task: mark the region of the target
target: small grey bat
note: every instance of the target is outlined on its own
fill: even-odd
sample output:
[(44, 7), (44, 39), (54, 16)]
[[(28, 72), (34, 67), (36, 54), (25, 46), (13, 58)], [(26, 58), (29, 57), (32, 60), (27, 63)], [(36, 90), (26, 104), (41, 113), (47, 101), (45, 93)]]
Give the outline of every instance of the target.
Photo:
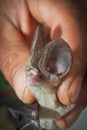
[(41, 28), (41, 26), (38, 26), (35, 33), (32, 45), (30, 52), (29, 60), (26, 67), (26, 85), (33, 93), (36, 98), (37, 102), (39, 105), (38, 114), (38, 118), (40, 127), (49, 130), (56, 130), (57, 128), (57, 127), (54, 121), (56, 119), (58, 119), (73, 109), (74, 105), (72, 105), (66, 106), (60, 103), (57, 97), (56, 93), (58, 86), (63, 79), (69, 71), (71, 67), (72, 63), (72, 55), (71, 50), (67, 43), (62, 39), (56, 39), (44, 44), (44, 40)]

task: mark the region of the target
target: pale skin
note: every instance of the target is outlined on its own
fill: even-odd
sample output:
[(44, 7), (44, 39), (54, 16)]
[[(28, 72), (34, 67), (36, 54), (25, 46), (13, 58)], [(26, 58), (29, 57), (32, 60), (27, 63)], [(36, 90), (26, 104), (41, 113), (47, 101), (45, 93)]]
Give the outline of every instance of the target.
[(37, 24), (41, 23), (44, 29), (45, 25), (46, 27), (50, 28), (50, 33), (51, 39), (59, 38), (63, 38), (69, 45), (71, 48), (73, 56), (73, 64), (70, 72), (69, 73), (58, 88), (57, 94), (59, 99), (62, 103), (67, 105), (72, 103), (76, 103), (77, 104), (74, 110), (60, 119), (56, 121), (56, 122), (60, 128), (65, 128), (69, 127), (75, 122), (77, 118), (80, 114), (83, 109), (87, 104), (87, 80), (83, 81), (87, 68), (87, 50), (86, 52), (87, 45), (86, 40), (87, 42), (87, 24), (86, 26), (87, 20), (86, 15), (87, 11), (86, 7), (86, 3), (84, 4), (85, 1), (81, 0), (82, 1), (76, 0), (33, 0), (0, 0), (0, 43), (1, 41), (0, 48), (0, 68), (5, 77), (11, 85), (15, 91), (17, 95), (23, 102), (27, 103), (31, 103), (35, 101), (35, 99), (33, 95), (29, 89), (25, 87), (25, 73), (24, 69), (26, 65), (27, 61), (29, 57), (29, 51), (32, 40)]

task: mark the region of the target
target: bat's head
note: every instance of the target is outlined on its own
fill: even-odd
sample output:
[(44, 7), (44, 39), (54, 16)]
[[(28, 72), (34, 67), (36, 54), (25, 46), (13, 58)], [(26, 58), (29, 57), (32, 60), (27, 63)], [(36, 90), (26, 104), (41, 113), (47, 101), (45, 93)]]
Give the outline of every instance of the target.
[[(29, 80), (32, 87), (37, 81), (39, 85), (40, 81), (41, 81), (41, 84), (43, 79), (44, 81), (42, 82), (50, 83), (50, 85), (54, 86), (58, 86), (59, 83), (63, 78), (69, 71), (71, 67), (72, 63), (72, 57), (71, 50), (68, 44), (62, 39), (56, 39), (49, 42), (45, 45), (44, 44), (44, 39), (43, 39), (40, 27), (37, 27), (35, 34), (30, 52), (29, 62), (28, 62), (27, 66), (27, 70), (29, 78)], [(50, 82), (47, 82), (48, 81)]]

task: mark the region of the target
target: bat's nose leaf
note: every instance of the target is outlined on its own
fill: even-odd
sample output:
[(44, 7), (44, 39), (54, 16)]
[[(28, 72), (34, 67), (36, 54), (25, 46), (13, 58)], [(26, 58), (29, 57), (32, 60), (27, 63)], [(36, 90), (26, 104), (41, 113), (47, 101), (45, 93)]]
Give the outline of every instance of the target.
[(54, 75), (58, 77), (62, 77), (66, 75), (69, 71), (71, 67), (72, 60), (72, 56), (70, 47), (68, 45), (63, 39), (58, 39), (60, 40), (54, 40), (48, 43), (45, 47), (43, 52), (42, 57), (39, 64), (39, 67), (43, 74), (44, 73), (46, 75)]

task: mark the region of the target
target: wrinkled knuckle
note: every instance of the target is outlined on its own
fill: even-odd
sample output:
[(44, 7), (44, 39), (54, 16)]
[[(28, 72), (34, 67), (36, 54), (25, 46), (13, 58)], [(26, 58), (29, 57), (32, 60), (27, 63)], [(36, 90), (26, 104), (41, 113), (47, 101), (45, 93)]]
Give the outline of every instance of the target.
[(2, 58), (0, 59), (2, 60), (1, 69), (5, 76), (8, 81), (9, 79), (10, 83), (12, 79), (12, 75), (13, 69), (14, 69), (16, 64), (17, 54), (14, 52), (10, 52), (5, 54), (4, 54)]

